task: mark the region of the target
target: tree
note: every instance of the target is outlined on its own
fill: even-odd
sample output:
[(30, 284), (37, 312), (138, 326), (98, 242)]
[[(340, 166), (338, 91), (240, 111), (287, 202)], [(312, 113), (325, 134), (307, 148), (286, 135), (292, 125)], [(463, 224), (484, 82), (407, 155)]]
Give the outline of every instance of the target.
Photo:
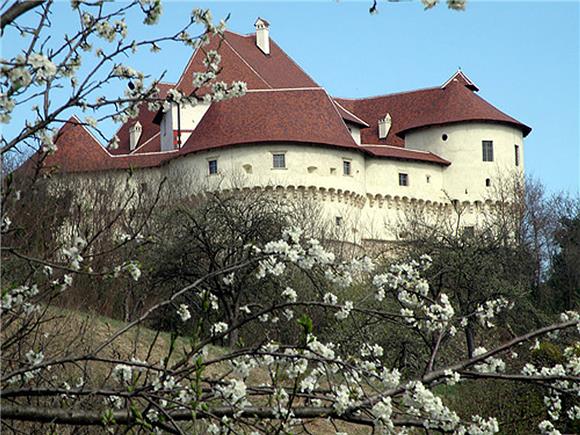
[[(449, 9), (460, 11), (464, 10), (466, 6), (467, 0), (447, 0), (446, 2)], [(420, 0), (426, 10), (430, 9), (438, 5), (441, 2), (438, 0)], [(372, 15), (378, 13), (379, 11), (377, 0), (373, 0), (371, 7), (370, 6), (369, 11)], [(401, 0), (388, 0), (391, 1), (397, 2)]]
[(554, 255), (552, 261), (552, 267), (550, 277), (548, 284), (555, 298), (554, 305), (564, 310), (572, 310), (578, 307), (580, 295), (580, 270), (578, 266), (580, 263), (580, 218), (578, 202), (576, 201), (574, 214), (570, 217), (560, 217), (561, 228), (556, 235), (556, 240), (559, 249)]
[[(92, 113), (77, 122), (89, 128), (112, 147), (116, 147), (116, 138), (106, 134), (102, 127), (107, 120), (122, 122), (137, 115), (140, 105), (147, 104), (150, 110), (165, 109), (171, 101), (195, 103), (200, 100), (196, 93), (201, 87), (209, 85), (219, 70), (219, 60), (212, 51), (207, 53), (207, 71), (200, 71), (195, 79), (197, 86), (192, 95), (184, 95), (177, 89), (171, 90), (165, 99), (159, 99), (157, 85), (163, 76), (154, 79), (123, 63), (136, 51), (146, 49), (156, 52), (167, 43), (178, 43), (197, 48), (207, 43), (210, 35), (222, 32), (226, 22), (214, 25), (209, 10), (195, 9), (184, 25), (169, 35), (143, 40), (129, 40), (127, 17), (141, 11), (144, 25), (155, 25), (162, 11), (160, 0), (133, 1), (116, 8), (99, 1), (92, 3), (72, 1), (71, 6), (78, 19), (78, 30), (71, 35), (65, 34), (58, 38), (51, 31), (54, 5), (53, 1), (16, 3), (2, 13), (2, 28), (5, 35), (17, 33), (30, 41), (24, 53), (8, 53), (12, 58), (2, 60), (0, 122), (19, 122), (23, 127), (11, 137), (2, 137), (0, 151), (2, 155), (10, 151), (25, 152), (27, 147), (47, 153), (54, 152), (59, 127), (66, 123), (72, 110)], [(213, 89), (219, 89), (219, 99), (242, 95), (245, 89), (243, 84), (236, 82), (229, 85), (219, 82), (212, 82)], [(33, 115), (21, 121), (12, 119), (12, 114), (21, 111), (21, 107), (32, 110)], [(110, 97), (113, 84), (126, 83), (124, 95)], [(37, 19), (31, 22), (22, 15), (32, 8), (38, 8)], [(78, 70), (88, 59), (90, 63), (88, 70), (80, 75)], [(200, 36), (192, 36), (189, 32), (201, 28)], [(211, 100), (213, 94), (210, 92), (204, 97)], [(20, 25), (19, 18), (25, 23)]]
[(466, 353), (469, 358), (473, 357), (476, 347), (476, 331), (478, 327), (478, 318), (473, 314), (481, 310), (508, 308), (508, 301), (521, 303), (525, 298), (532, 282), (529, 278), (533, 269), (525, 246), (516, 242), (515, 234), (521, 223), (513, 219), (512, 209), (508, 214), (505, 210), (494, 209), (477, 225), (467, 225), (469, 217), (465, 217), (466, 211), (462, 205), (454, 203), (451, 214), (422, 210), (417, 210), (407, 213), (401, 222), (397, 223), (397, 228), (410, 236), (400, 242), (403, 254), (415, 259), (426, 253), (434, 259), (428, 275), (434, 297), (441, 292), (446, 292), (457, 305), (465, 320), (461, 326), (464, 331)]

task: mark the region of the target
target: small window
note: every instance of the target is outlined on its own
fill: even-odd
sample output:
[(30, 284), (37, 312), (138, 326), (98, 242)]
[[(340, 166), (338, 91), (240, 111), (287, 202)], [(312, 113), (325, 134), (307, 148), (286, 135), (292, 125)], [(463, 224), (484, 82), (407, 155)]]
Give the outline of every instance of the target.
[(210, 175), (213, 175), (218, 173), (218, 164), (217, 159), (213, 159), (208, 161), (208, 170)]
[(486, 178), (485, 183), (486, 187), (490, 187), (491, 185), (491, 180), (490, 178)]
[(431, 178), (431, 176), (430, 175), (426, 175), (426, 183), (428, 183), (429, 185)]
[(465, 226), (463, 232), (464, 236), (467, 237), (471, 238), (474, 237), (475, 233), (475, 228), (472, 226)]
[(336, 173), (336, 168), (330, 168), (330, 173), (331, 175), (335, 175)]
[(515, 166), (519, 166), (520, 164), (520, 158), (519, 145), (514, 145), (515, 157)]
[(408, 238), (409, 237), (409, 233), (406, 231), (401, 231), (398, 235), (399, 239), (403, 239), (403, 240)]
[(482, 141), (482, 145), (483, 161), (486, 162), (492, 162), (494, 161), (493, 148), (493, 141), (489, 141), (485, 140), (486, 141)]
[(442, 133), (442, 139), (443, 141), (447, 141), (448, 139), (448, 135), (444, 133), (443, 135)]
[(252, 165), (250, 164), (245, 164), (242, 166), (244, 170), (247, 174), (251, 174), (253, 171)]
[(402, 186), (408, 186), (409, 181), (408, 176), (408, 174), (404, 173), (399, 173), (399, 185)]
[(343, 163), (343, 174), (346, 176), (350, 176), (351, 174), (351, 162), (347, 160), (344, 160)]
[(343, 218), (339, 216), (336, 216), (335, 218), (335, 222), (336, 226), (342, 226), (343, 220)]
[(273, 154), (273, 168), (279, 168), (277, 169), (286, 168), (285, 158), (285, 154), (281, 153), (275, 153), (277, 154)]

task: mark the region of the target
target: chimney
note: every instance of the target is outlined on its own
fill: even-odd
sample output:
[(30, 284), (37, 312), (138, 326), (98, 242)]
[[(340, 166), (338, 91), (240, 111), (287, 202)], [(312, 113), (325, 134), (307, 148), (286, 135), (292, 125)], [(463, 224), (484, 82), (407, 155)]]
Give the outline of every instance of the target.
[(142, 126), (138, 120), (137, 122), (130, 127), (129, 131), (130, 149), (131, 151), (135, 149), (140, 138), (142, 133)]
[(387, 136), (389, 132), (392, 123), (390, 114), (388, 113), (387, 112), (386, 116), (378, 121), (379, 137), (381, 139), (385, 139)]
[(269, 27), (269, 22), (259, 17), (258, 18), (255, 23), (256, 33), (256, 45), (264, 54), (269, 55), (270, 53)]

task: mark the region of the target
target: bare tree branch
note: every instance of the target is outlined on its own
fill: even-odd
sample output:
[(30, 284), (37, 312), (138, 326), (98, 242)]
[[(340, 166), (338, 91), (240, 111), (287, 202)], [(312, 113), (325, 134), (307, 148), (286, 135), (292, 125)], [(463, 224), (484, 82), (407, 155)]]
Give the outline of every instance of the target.
[(39, 6), (47, 0), (24, 0), (26, 1), (16, 0), (0, 17), (0, 29), (3, 33), (4, 28), (26, 12)]

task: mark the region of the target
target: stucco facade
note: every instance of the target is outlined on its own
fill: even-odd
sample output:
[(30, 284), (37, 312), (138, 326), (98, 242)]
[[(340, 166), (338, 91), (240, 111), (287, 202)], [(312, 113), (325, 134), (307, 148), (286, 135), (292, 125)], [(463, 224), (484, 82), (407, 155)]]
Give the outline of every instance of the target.
[(396, 224), (411, 209), (419, 207), (439, 213), (450, 213), (458, 204), (465, 208), (463, 225), (475, 225), (483, 210), (494, 204), (493, 190), (504, 177), (524, 172), (524, 138), (532, 129), (493, 106), (478, 95), (479, 88), (460, 70), (440, 86), (374, 97), (351, 99), (332, 97), (288, 57), (269, 36), (269, 23), (258, 19), (256, 34), (244, 35), (226, 32), (221, 41), (216, 35), (204, 50), (216, 49), (221, 55), (221, 80), (244, 80), (249, 88), (244, 96), (225, 101), (202, 102), (192, 106), (168, 100), (170, 93), (192, 93), (191, 80), (195, 71), (204, 70), (203, 51), (194, 52), (178, 82), (159, 85), (159, 98), (170, 103), (170, 110), (151, 111), (143, 104), (137, 118), (124, 124), (118, 132), (119, 148), (107, 150), (82, 126), (72, 119), (59, 138), (58, 151), (41, 162), (69, 175), (111, 178), (130, 169), (136, 183), (155, 184), (165, 178), (175, 199), (209, 190), (250, 188), (268, 190), (292, 200), (308, 198), (320, 204), (328, 223), (340, 227), (345, 238), (357, 243), (366, 240), (390, 240), (400, 237)]
[[(351, 234), (352, 240), (358, 242), (364, 239), (391, 239), (398, 236), (393, 229), (409, 207), (424, 205), (437, 209), (451, 209), (453, 199), (468, 208), (464, 221), (466, 225), (472, 225), (481, 209), (494, 201), (494, 185), (517, 171), (523, 173), (523, 135), (516, 129), (502, 125), (469, 122), (419, 130), (407, 136), (408, 146), (423, 151), (432, 151), (452, 162), (447, 166), (421, 162), (371, 157), (355, 150), (345, 150), (311, 144), (274, 143), (268, 144), (248, 144), (198, 152), (174, 159), (155, 171), (157, 177), (167, 176), (169, 186), (179, 186), (179, 195), (195, 194), (202, 190), (217, 190), (247, 188), (274, 190), (291, 200), (298, 196), (311, 198), (321, 202), (329, 222), (344, 226), (346, 234)], [(482, 141), (493, 142), (493, 161), (484, 163), (482, 155)], [(272, 157), (276, 154), (284, 154), (285, 168), (275, 168)], [(209, 161), (217, 161), (217, 173), (209, 174)], [(399, 174), (407, 174), (407, 185), (400, 185)], [(344, 172), (344, 162), (350, 162), (350, 175)], [(148, 169), (140, 171), (143, 177), (154, 172)], [(515, 146), (518, 146), (519, 164), (515, 161)]]

